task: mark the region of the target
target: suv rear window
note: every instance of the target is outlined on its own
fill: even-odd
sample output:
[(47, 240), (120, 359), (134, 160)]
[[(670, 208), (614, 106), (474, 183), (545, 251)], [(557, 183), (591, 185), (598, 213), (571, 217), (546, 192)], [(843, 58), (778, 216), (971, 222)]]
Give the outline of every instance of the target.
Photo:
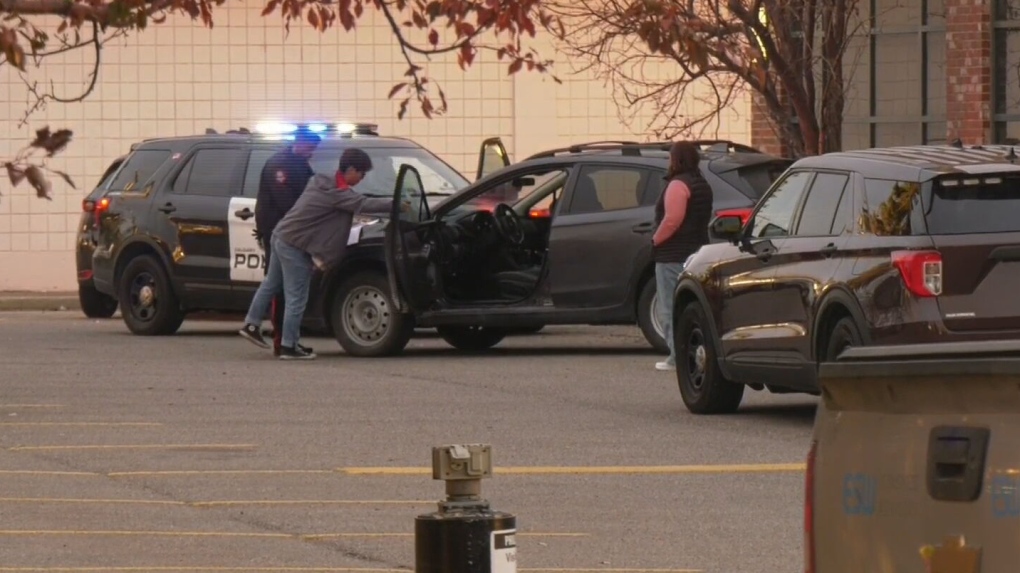
[(944, 177), (935, 181), (925, 217), (929, 233), (934, 235), (990, 233), (1020, 231), (1020, 174), (983, 175), (974, 177), (958, 176)]
[(108, 185), (120, 166), (124, 163), (125, 157), (120, 157), (112, 162), (107, 168), (96, 187), (90, 192), (86, 198), (90, 200), (98, 199), (106, 194)]
[(144, 185), (161, 165), (171, 156), (170, 150), (151, 149), (135, 150), (128, 158), (123, 167), (118, 172), (109, 186), (109, 191), (131, 191)]
[(786, 160), (778, 160), (759, 163), (718, 172), (718, 176), (737, 189), (754, 201), (758, 201), (771, 186), (786, 170), (793, 162)]

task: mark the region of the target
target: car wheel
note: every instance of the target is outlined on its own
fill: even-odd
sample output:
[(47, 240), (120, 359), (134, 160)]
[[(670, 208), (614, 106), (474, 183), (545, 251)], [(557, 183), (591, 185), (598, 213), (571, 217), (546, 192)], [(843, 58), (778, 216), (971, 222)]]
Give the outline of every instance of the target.
[(114, 297), (105, 294), (100, 292), (93, 286), (89, 284), (79, 284), (78, 295), (79, 301), (83, 314), (89, 318), (109, 318), (113, 316), (118, 306), (118, 300)]
[(741, 384), (736, 384), (724, 378), (718, 364), (718, 354), (708, 328), (708, 321), (700, 304), (692, 303), (684, 309), (677, 322), (675, 332), (676, 368), (679, 390), (684, 403), (690, 412), (697, 414), (714, 414), (731, 413), (737, 410), (742, 400), (745, 386)]
[(498, 328), (467, 326), (446, 326), (437, 328), (437, 332), (443, 340), (455, 348), (466, 351), (481, 351), (489, 349), (501, 342), (507, 336), (507, 330)]
[(131, 259), (120, 276), (119, 301), (123, 320), (131, 332), (140, 335), (173, 335), (180, 327), (186, 314), (181, 310), (179, 300), (173, 291), (166, 273), (160, 261), (153, 256), (145, 255)]
[(832, 362), (836, 361), (840, 353), (848, 348), (862, 345), (862, 336), (853, 319), (849, 317), (842, 317), (834, 326), (827, 340), (823, 362)]
[(656, 313), (657, 297), (656, 280), (647, 280), (643, 286), (638, 299), (637, 312), (638, 324), (645, 338), (656, 351), (668, 355), (669, 351), (668, 345), (664, 335), (664, 329)]
[(410, 341), (414, 330), (412, 317), (398, 311), (389, 293), (389, 286), (386, 276), (379, 272), (363, 271), (342, 282), (334, 293), (330, 321), (334, 336), (344, 350), (350, 355), (366, 357), (390, 356), (400, 353)]

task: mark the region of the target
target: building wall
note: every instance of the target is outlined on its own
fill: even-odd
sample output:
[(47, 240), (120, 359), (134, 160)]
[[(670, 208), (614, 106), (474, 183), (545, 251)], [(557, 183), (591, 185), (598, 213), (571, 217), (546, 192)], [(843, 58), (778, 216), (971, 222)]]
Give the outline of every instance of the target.
[[(19, 77), (7, 65), (0, 70), (0, 157), (9, 157), (30, 139), (33, 130), (46, 125), (74, 129), (76, 137), (68, 150), (51, 162), (54, 168), (65, 169), (77, 184), (76, 190), (56, 180), (53, 202), (34, 198), (26, 182), (14, 190), (4, 180), (0, 187), (0, 290), (70, 290), (76, 288), (72, 247), (82, 199), (113, 159), (140, 138), (201, 133), (208, 127), (221, 131), (267, 120), (314, 121), (369, 121), (379, 124), (381, 133), (412, 137), (473, 178), (479, 143), (488, 136), (501, 136), (514, 159), (543, 149), (588, 140), (654, 138), (644, 131), (648, 111), (625, 110), (635, 119), (628, 126), (621, 121), (610, 90), (586, 74), (573, 74), (567, 59), (560, 57), (555, 71), (564, 83), (558, 86), (551, 78), (527, 71), (507, 78), (505, 65), (483, 55), (466, 73), (461, 71), (453, 57), (427, 64), (427, 73), (441, 84), (451, 105), (447, 116), (429, 121), (414, 107), (403, 121), (397, 121), (397, 102), (385, 99), (392, 86), (402, 80), (406, 66), (384, 20), (368, 14), (352, 34), (335, 29), (322, 34), (295, 23), (287, 39), (278, 15), (260, 18), (261, 2), (220, 7), (216, 13), (212, 31), (184, 19), (171, 20), (128, 39), (118, 39), (105, 49), (96, 93), (80, 104), (52, 104), (32, 117), (28, 127), (17, 126), (31, 100)], [(79, 94), (94, 58), (84, 49), (57, 61), (51, 60), (29, 76), (43, 87), (52, 80), (59, 97)], [(747, 101), (721, 114), (716, 135), (744, 142), (750, 139)], [(544, 57), (557, 55), (549, 41), (536, 46)]]
[[(843, 150), (882, 146), (944, 143), (958, 139), (969, 145), (1020, 138), (1020, 84), (1017, 73), (1020, 68), (1020, 51), (1014, 49), (1020, 27), (1020, 1), (1006, 0), (858, 0), (862, 20), (874, 13), (876, 25), (869, 35), (866, 28), (852, 41), (844, 63), (850, 82), (843, 126)], [(751, 140), (760, 147), (781, 147), (772, 130), (760, 127), (768, 122), (759, 111), (752, 110), (754, 129)]]

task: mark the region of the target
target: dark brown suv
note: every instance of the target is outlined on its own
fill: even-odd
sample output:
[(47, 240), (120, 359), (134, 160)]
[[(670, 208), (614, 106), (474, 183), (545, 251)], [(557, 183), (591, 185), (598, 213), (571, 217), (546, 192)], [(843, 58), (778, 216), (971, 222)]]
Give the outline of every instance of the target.
[(798, 392), (817, 394), (817, 364), (832, 359), (849, 346), (1020, 338), (1020, 163), (1012, 146), (964, 146), (958, 142), (952, 145), (884, 148), (826, 154), (800, 159), (767, 191), (744, 226), (738, 217), (720, 216), (711, 223), (715, 234), (730, 241), (708, 245), (689, 258), (675, 293), (674, 322), (678, 382), (683, 401), (691, 412), (702, 414), (735, 412), (747, 387), (779, 393)]

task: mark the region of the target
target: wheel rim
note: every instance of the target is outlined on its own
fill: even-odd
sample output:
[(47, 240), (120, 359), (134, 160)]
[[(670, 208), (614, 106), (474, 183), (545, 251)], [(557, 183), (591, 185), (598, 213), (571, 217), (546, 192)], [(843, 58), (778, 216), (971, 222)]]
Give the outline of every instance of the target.
[(657, 335), (662, 338), (665, 338), (664, 329), (660, 320), (658, 310), (657, 312), (658, 302), (658, 296), (656, 292), (652, 298), (649, 307), (650, 315), (650, 320), (654, 330)]
[(345, 299), (343, 305), (343, 327), (349, 338), (361, 345), (374, 345), (385, 336), (390, 325), (390, 310), (384, 294), (381, 290), (370, 286), (360, 286), (352, 290)]
[(688, 337), (684, 355), (687, 378), (692, 389), (700, 392), (704, 384), (706, 373), (707, 352), (705, 345), (704, 337), (700, 328), (694, 327)]
[(145, 322), (151, 321), (155, 317), (158, 307), (159, 297), (155, 278), (151, 273), (144, 271), (137, 274), (130, 283), (129, 297), (130, 301), (130, 310), (133, 316), (139, 320)]

